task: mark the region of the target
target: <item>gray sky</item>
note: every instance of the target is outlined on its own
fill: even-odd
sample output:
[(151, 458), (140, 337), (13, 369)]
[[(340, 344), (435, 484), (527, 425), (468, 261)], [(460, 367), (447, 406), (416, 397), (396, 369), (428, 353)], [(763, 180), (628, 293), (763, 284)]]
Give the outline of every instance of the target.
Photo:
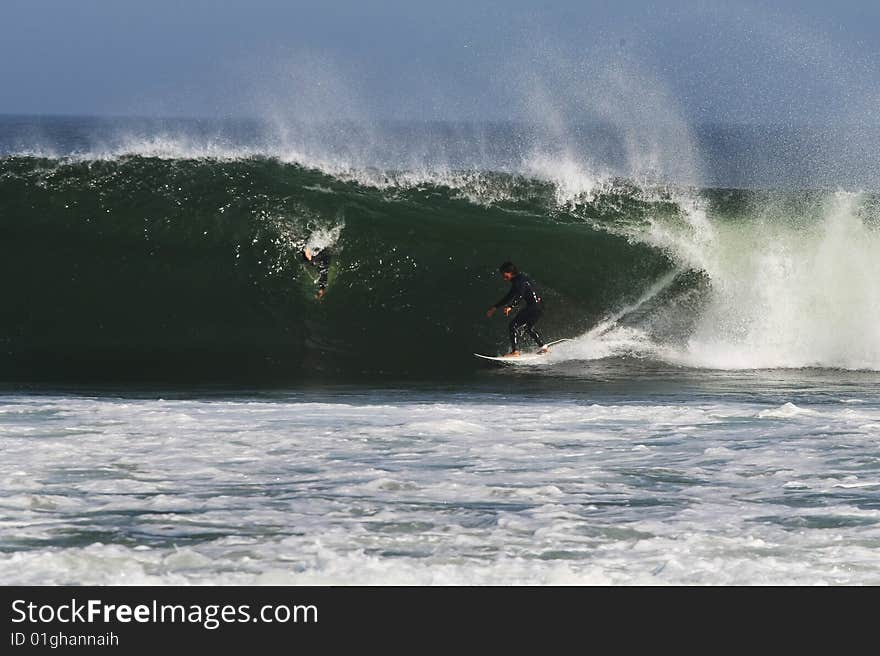
[(99, 115), (391, 119), (588, 120), (623, 115), (634, 121), (741, 122), (774, 123), (874, 121), (880, 95), (880, 2), (872, 1), (680, 2), (543, 0), (400, 1), (326, 0), (311, 2), (272, 0), (0, 0), (0, 113)]

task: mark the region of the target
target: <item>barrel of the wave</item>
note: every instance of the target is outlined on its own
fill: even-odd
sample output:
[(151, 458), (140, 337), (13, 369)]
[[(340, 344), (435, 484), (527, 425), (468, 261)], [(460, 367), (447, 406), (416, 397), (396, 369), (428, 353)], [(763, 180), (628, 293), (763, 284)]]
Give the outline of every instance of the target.
[[(0, 161), (0, 227), (6, 255), (0, 259), (0, 275), (10, 283), (0, 310), (0, 366), (6, 378), (67, 379), (257, 380), (335, 375), (346, 379), (362, 375), (440, 377), (474, 374), (473, 351), (490, 354), (504, 341), (500, 330), (479, 318), (499, 252), (525, 255), (553, 312), (541, 324), (547, 335), (568, 336), (587, 330), (599, 313), (665, 266), (661, 255), (542, 206), (550, 190), (503, 175), (474, 174), (478, 190), (513, 190), (503, 204), (480, 198), (471, 200), (461, 182), (392, 185), (388, 188), (270, 159), (158, 159), (133, 156), (109, 160), (77, 161), (14, 158)], [(323, 296), (317, 300), (322, 272), (305, 261), (298, 250), (305, 246), (331, 247)]]

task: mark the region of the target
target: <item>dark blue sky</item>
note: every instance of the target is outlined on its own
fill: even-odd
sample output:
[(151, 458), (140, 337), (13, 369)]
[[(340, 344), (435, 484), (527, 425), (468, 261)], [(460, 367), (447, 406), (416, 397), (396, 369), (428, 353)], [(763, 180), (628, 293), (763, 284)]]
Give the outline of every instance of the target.
[(666, 2), (623, 0), (612, 2), (485, 0), (434, 2), (328, 0), (304, 2), (273, 0), (150, 0), (1, 0), (0, 11), (0, 113), (166, 116), (252, 116), (265, 118), (462, 119), (586, 120), (616, 116), (635, 121), (815, 123), (874, 121), (880, 101), (880, 6), (876, 1)]

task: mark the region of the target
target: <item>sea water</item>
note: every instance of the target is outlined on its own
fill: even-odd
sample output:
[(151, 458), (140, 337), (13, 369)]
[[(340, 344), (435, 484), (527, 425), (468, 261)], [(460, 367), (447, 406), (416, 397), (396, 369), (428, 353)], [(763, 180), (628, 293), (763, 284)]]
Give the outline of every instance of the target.
[(678, 372), (600, 361), (563, 374), (487, 371), (482, 381), (459, 388), (424, 386), (377, 389), (345, 386), (325, 389), (186, 393), (7, 393), (0, 397), (0, 508), (3, 531), (0, 576), (7, 584), (314, 584), (318, 585), (575, 584), (651, 585), (676, 584), (878, 584), (880, 537), (880, 377), (874, 374), (835, 372)]
[[(540, 145), (488, 128), (475, 132), (453, 126), (432, 136), (405, 130), (379, 138), (377, 159), (365, 162), (340, 144), (320, 154), (308, 150), (323, 138), (296, 147), (254, 135), (254, 125), (223, 136), (201, 125), (6, 117), (0, 126), (0, 276), (5, 284), (0, 313), (0, 577), (5, 584), (425, 584), (797, 584), (874, 585), (880, 583), (880, 245), (875, 169), (828, 165), (825, 177), (789, 164), (762, 135), (733, 140), (703, 134), (708, 174), (702, 185), (634, 176), (614, 133), (593, 130), (587, 144), (611, 154), (596, 171), (587, 156), (536, 151)], [(506, 323), (485, 319), (485, 309), (507, 291), (496, 266), (511, 257), (533, 276), (548, 305), (539, 327), (547, 340), (571, 337), (533, 367), (480, 362), (471, 354), (507, 351)], [(316, 235), (332, 235), (337, 276), (319, 303), (298, 251)], [(448, 161), (393, 166), (415, 141), (437, 138)], [(762, 166), (720, 166), (742, 160), (758, 143), (767, 149)]]

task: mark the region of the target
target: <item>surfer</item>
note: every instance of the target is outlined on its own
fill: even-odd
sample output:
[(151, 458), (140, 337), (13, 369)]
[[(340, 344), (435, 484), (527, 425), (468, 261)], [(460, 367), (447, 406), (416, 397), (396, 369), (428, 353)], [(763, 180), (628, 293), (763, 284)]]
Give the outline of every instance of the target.
[(548, 351), (534, 325), (540, 318), (543, 313), (543, 301), (533, 282), (512, 263), (508, 261), (504, 263), (498, 268), (504, 280), (511, 283), (511, 289), (501, 300), (488, 309), (485, 316), (492, 317), (498, 308), (503, 307), (503, 311), (506, 316), (510, 314), (514, 305), (521, 300), (525, 301), (526, 306), (518, 312), (509, 324), (509, 330), (511, 350), (505, 357), (516, 357), (520, 355), (518, 344), (518, 332), (525, 327), (539, 347), (539, 353), (544, 353)]
[(325, 294), (330, 266), (331, 254), (328, 248), (319, 249), (306, 246), (302, 252), (303, 257), (310, 266), (316, 267), (319, 273), (318, 284), (318, 291), (316, 294), (316, 299), (321, 300)]

